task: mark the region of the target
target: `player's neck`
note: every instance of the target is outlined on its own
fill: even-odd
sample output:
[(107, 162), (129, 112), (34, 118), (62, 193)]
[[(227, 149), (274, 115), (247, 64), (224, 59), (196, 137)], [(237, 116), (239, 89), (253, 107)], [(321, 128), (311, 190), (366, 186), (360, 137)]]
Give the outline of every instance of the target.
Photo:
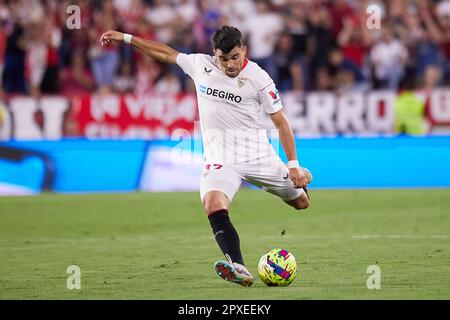
[[(224, 69), (219, 62), (217, 56), (214, 56), (214, 63), (216, 67), (220, 70), (226, 75), (226, 73)], [(247, 65), (249, 61), (247, 57), (245, 57), (241, 68), (240, 68), (238, 76), (243, 70), (244, 70)]]

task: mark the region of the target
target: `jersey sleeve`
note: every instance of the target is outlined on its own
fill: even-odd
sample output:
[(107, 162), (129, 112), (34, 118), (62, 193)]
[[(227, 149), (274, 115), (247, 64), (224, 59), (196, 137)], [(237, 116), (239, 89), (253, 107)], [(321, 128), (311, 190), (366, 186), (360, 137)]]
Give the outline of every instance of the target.
[(278, 90), (277, 90), (275, 85), (272, 81), (272, 83), (260, 91), (260, 96), (261, 104), (265, 113), (268, 114), (272, 114), (277, 112), (283, 108)]
[(275, 84), (268, 74), (262, 70), (260, 72), (259, 80), (257, 84), (259, 92), (259, 99), (265, 113), (268, 114), (272, 114), (277, 112), (283, 108), (280, 96)]
[(179, 67), (183, 70), (185, 74), (189, 75), (190, 77), (194, 79), (195, 73), (195, 63), (197, 59), (196, 58), (197, 54), (189, 54), (179, 53), (176, 58), (176, 61)]

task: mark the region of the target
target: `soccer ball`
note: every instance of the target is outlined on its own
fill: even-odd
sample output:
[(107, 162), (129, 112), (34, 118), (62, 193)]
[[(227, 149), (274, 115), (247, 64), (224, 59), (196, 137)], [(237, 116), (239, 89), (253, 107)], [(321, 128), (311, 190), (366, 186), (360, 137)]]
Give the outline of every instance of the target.
[(267, 286), (288, 286), (295, 279), (297, 271), (297, 264), (294, 256), (289, 252), (285, 250), (276, 248), (271, 250), (262, 256), (259, 262), (258, 267), (258, 272), (261, 279)]

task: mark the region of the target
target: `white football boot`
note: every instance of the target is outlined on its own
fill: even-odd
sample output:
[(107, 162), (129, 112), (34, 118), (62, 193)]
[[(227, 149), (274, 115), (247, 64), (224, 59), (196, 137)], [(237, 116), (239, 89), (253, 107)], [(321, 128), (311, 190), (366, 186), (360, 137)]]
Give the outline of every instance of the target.
[(238, 263), (234, 263), (227, 261), (217, 261), (215, 264), (215, 271), (222, 279), (239, 284), (242, 286), (247, 287), (251, 286), (253, 283), (253, 277), (244, 265)]

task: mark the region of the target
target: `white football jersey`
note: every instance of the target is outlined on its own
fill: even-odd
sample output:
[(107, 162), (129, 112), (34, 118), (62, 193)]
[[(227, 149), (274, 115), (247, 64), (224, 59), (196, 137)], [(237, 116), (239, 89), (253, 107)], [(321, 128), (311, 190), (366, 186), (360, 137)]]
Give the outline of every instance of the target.
[(243, 68), (238, 76), (234, 78), (229, 77), (219, 68), (214, 57), (202, 54), (185, 54), (179, 53), (176, 60), (178, 65), (194, 80), (196, 89), (203, 142), (205, 162), (220, 164), (231, 164), (247, 162), (276, 154), (269, 142), (266, 131), (262, 126), (261, 111), (270, 114), (276, 113), (283, 107), (277, 90), (273, 81), (268, 74), (255, 63), (245, 59)]

